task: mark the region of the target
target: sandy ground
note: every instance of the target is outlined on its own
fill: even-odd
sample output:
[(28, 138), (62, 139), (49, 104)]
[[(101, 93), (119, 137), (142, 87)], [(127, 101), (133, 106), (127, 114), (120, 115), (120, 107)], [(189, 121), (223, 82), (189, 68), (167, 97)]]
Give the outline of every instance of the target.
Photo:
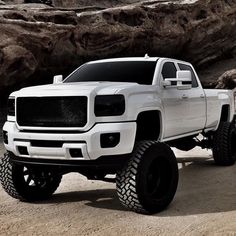
[[(176, 152), (179, 164), (180, 178), (178, 189), (174, 200), (170, 206), (164, 212), (151, 216), (140, 215), (126, 210), (121, 206), (116, 195), (114, 184), (86, 180), (86, 178), (75, 173), (64, 176), (63, 181), (53, 197), (49, 201), (32, 204), (21, 202), (10, 197), (0, 188), (0, 235), (115, 235), (228, 235), (236, 235), (236, 166), (230, 167), (216, 167), (210, 157), (210, 152), (203, 151), (196, 149), (188, 153)], [(0, 144), (0, 155), (2, 155), (4, 150), (2, 144)]]

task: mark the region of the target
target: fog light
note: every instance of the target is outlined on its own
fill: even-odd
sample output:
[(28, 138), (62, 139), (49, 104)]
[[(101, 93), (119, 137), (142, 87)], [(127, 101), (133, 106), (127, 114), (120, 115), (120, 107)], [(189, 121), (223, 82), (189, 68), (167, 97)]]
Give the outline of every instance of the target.
[(120, 141), (120, 133), (109, 133), (105, 134), (101, 134), (100, 139), (102, 149), (103, 148), (110, 148), (114, 147), (118, 145)]
[(28, 152), (27, 147), (23, 146), (18, 146), (18, 150), (21, 156), (22, 155), (29, 155)]
[(76, 158), (83, 157), (81, 149), (71, 149), (69, 150), (71, 157)]
[(3, 131), (3, 140), (5, 144), (8, 144), (8, 132), (7, 131)]

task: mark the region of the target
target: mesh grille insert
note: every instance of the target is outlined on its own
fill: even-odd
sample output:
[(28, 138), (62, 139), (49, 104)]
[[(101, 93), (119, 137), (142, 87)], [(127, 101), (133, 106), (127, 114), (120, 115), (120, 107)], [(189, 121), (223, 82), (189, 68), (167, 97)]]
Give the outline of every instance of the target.
[(37, 127), (84, 127), (87, 122), (87, 97), (83, 96), (77, 97), (25, 97), (17, 98), (17, 121), (18, 125), (22, 126)]

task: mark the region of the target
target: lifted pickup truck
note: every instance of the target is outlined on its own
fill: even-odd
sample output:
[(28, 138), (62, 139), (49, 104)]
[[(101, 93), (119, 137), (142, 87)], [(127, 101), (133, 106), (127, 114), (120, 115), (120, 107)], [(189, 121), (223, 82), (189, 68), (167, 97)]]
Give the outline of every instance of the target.
[[(78, 68), (63, 81), (61, 76), (54, 77), (54, 85), (48, 85), (25, 88), (11, 94), (8, 103), (8, 119), (3, 128), (4, 142), (7, 152), (1, 160), (1, 171), (0, 178), (2, 186), (10, 196), (25, 201), (33, 201), (46, 199), (52, 195), (59, 185), (63, 174), (71, 172), (78, 172), (90, 179), (109, 181), (116, 181), (117, 193), (122, 204), (133, 211), (148, 214), (155, 213), (167, 207), (174, 197), (178, 183), (178, 167), (176, 158), (170, 146), (188, 151), (198, 145), (213, 150), (213, 157), (217, 165), (231, 165), (235, 163), (235, 155), (236, 149), (235, 140), (236, 136), (234, 122), (234, 98), (232, 92), (225, 90), (203, 89), (193, 66), (187, 62), (164, 58), (151, 58), (147, 56), (143, 58), (126, 58), (102, 60), (87, 63)], [(116, 179), (107, 178), (107, 174), (116, 174)]]

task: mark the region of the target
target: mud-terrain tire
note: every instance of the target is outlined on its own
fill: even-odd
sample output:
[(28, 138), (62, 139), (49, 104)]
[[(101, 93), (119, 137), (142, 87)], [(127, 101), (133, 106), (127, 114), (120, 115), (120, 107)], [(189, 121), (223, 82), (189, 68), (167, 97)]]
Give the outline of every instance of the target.
[(213, 153), (213, 157), (215, 161), (216, 164), (222, 166), (229, 166), (234, 164), (236, 159), (235, 160), (236, 152), (236, 131), (235, 124), (230, 122), (221, 122), (216, 132), (214, 133), (213, 138), (213, 147), (212, 149)]
[(3, 188), (11, 197), (18, 199), (22, 201), (36, 201), (45, 200), (49, 198), (56, 190), (61, 182), (62, 176), (54, 174), (48, 170), (44, 169), (40, 169), (36, 167), (31, 167), (18, 164), (12, 163), (10, 159), (10, 154), (8, 151), (1, 160), (0, 158), (0, 181)]
[(178, 167), (175, 155), (169, 146), (163, 143), (152, 141), (141, 141), (136, 144), (132, 156), (128, 162), (123, 168), (122, 170), (117, 172), (116, 181), (117, 194), (122, 204), (127, 208), (138, 213), (149, 214), (153, 214), (164, 210), (170, 203), (173, 199), (178, 185)]

